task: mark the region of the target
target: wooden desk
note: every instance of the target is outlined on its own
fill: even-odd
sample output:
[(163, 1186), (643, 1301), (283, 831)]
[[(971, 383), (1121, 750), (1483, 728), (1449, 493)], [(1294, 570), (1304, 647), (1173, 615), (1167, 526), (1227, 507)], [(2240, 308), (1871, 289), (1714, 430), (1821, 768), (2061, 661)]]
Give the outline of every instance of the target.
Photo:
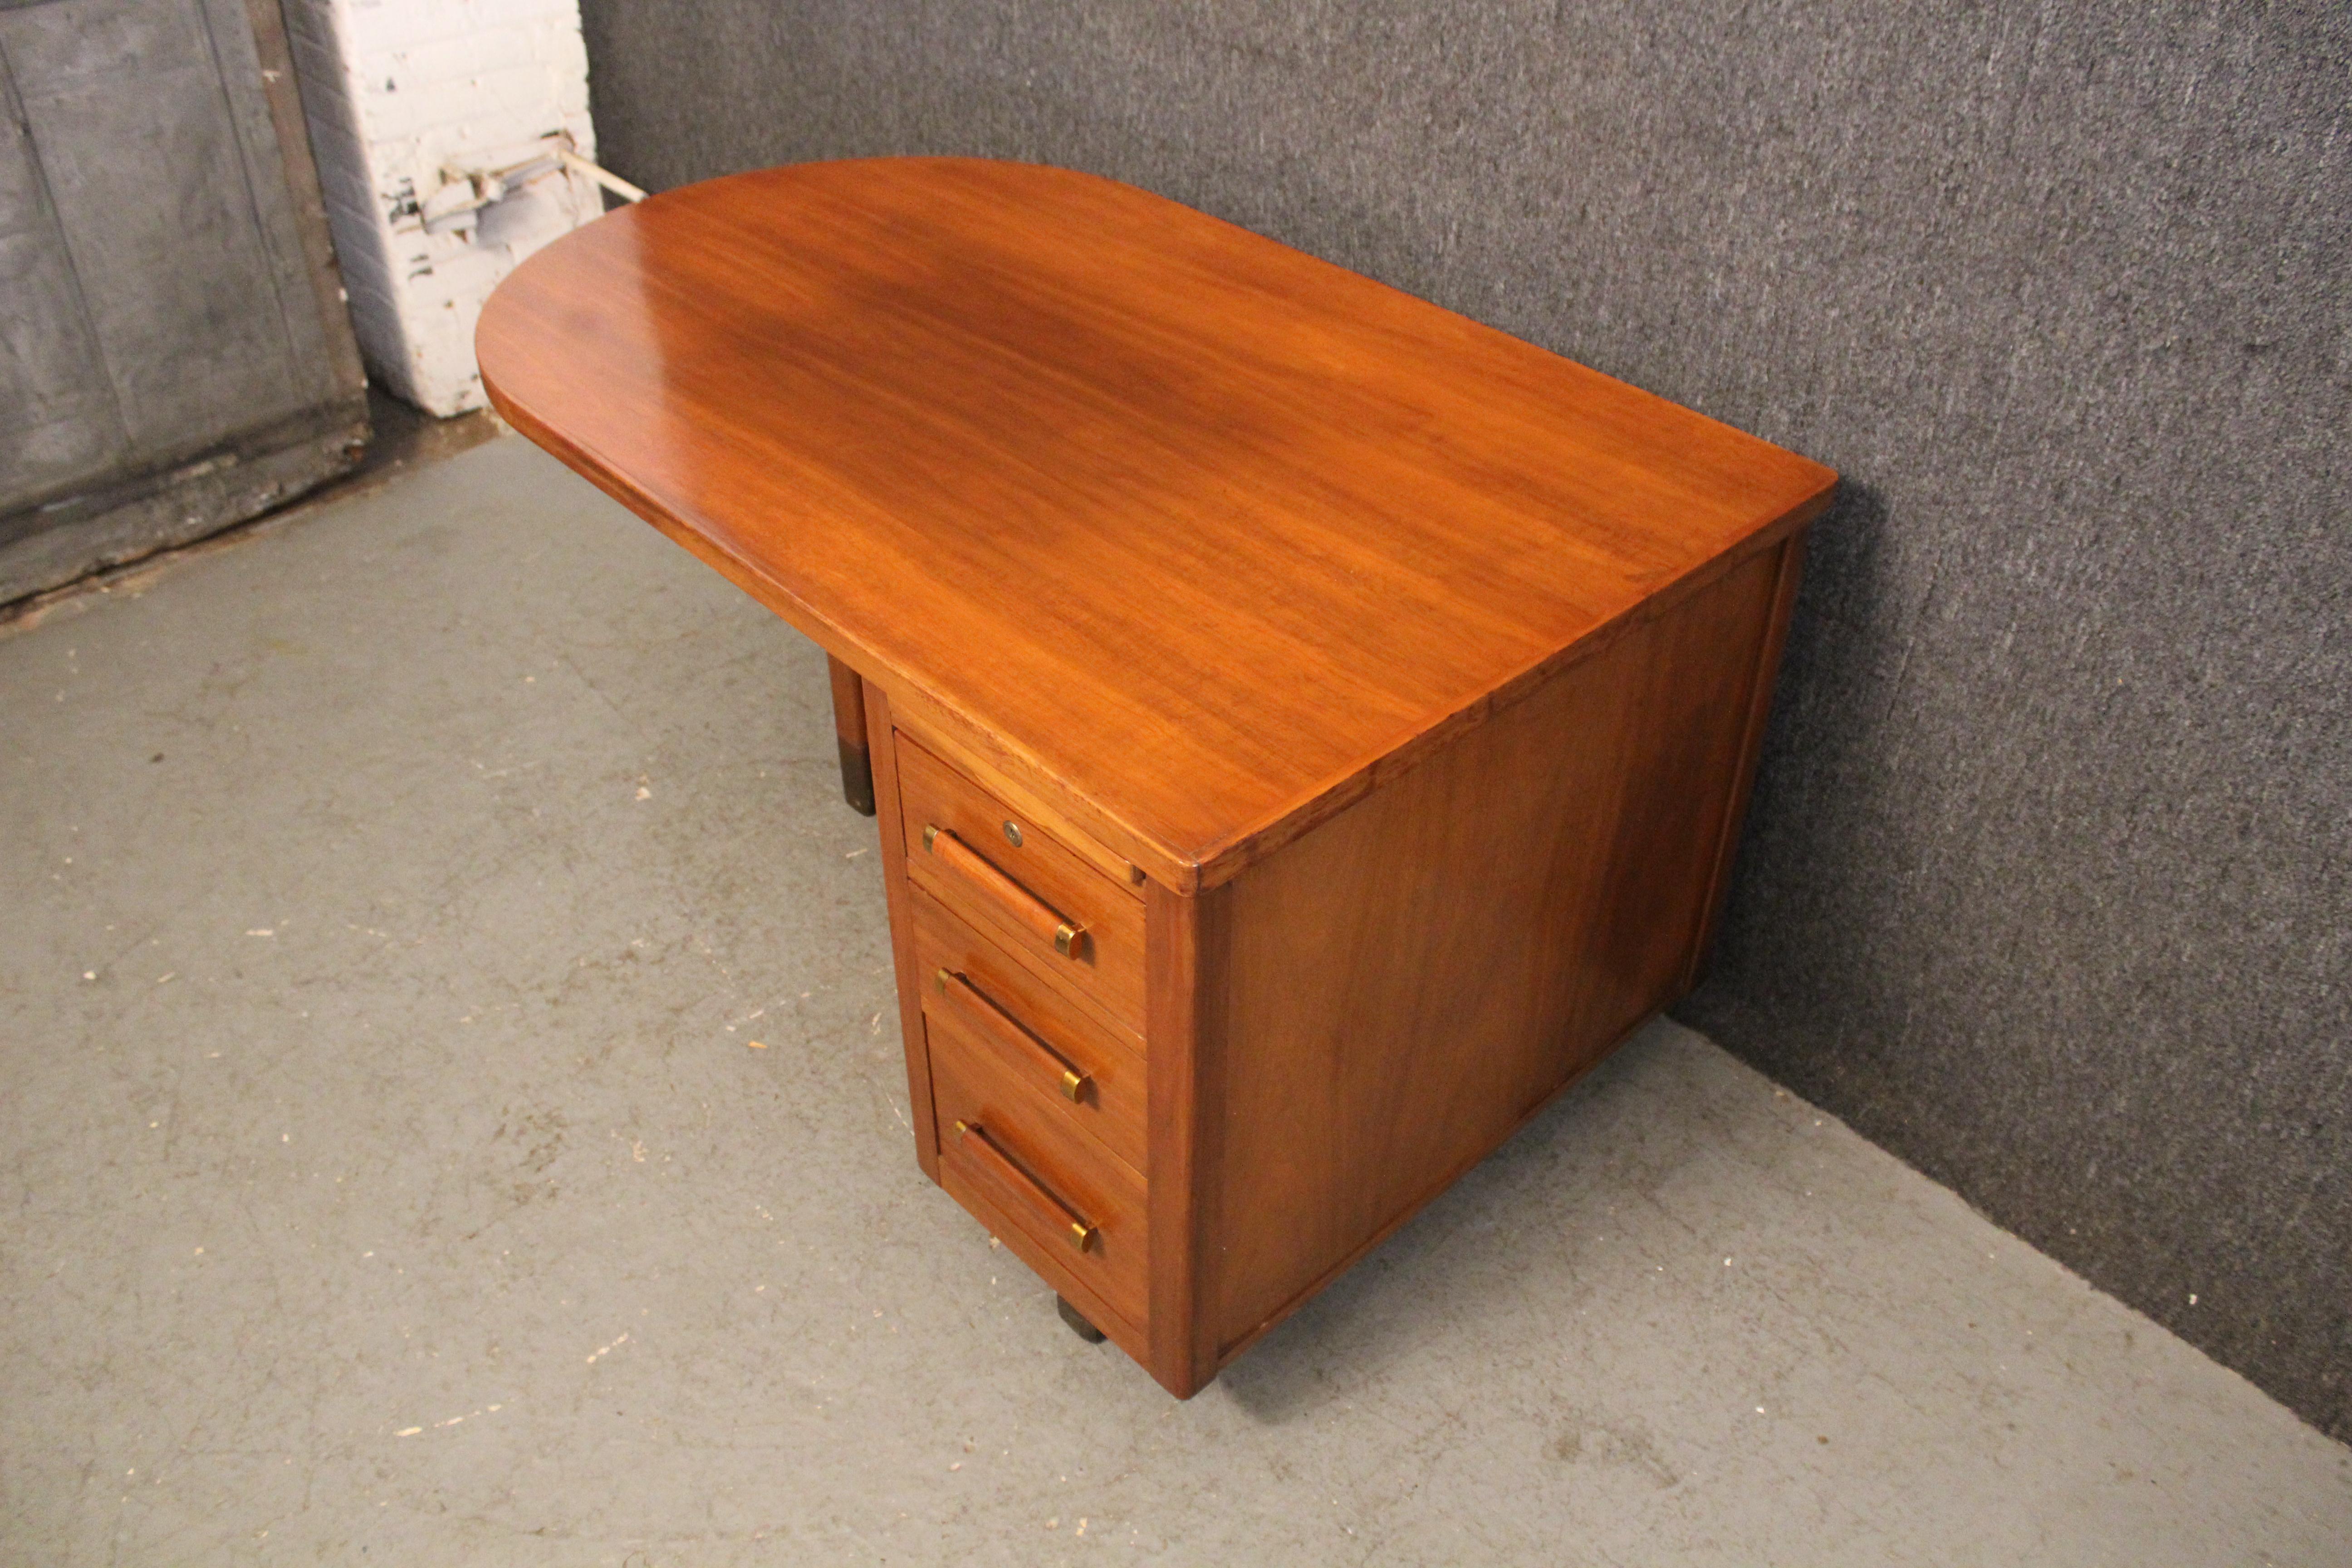
[(1144, 192), (1079, 174), (976, 160), (880, 160), (770, 169), (661, 195), (557, 241), (498, 289), (478, 328), (484, 381), (505, 417), (825, 647), (866, 721), (921, 1167), (1173, 1394), (1190, 1395), (1694, 982), (1730, 864), (1808, 524), (1835, 483), (1826, 468), (1423, 301)]

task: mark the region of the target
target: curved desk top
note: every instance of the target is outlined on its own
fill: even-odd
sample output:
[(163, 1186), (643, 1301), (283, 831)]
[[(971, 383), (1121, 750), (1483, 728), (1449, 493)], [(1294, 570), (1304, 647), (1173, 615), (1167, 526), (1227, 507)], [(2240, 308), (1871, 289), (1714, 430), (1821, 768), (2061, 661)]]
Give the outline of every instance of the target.
[(513, 425), (682, 542), (891, 695), (956, 730), (1180, 892), (1215, 883), (1347, 805), (1384, 773), (1603, 643), (1636, 607), (1648, 615), (1815, 517), (1836, 480), (1831, 470), (1449, 311), (1146, 192), (1080, 173), (980, 160), (885, 159), (782, 167), (688, 186), (614, 213), (541, 250), (494, 292), (478, 326), (479, 363), (494, 405)]

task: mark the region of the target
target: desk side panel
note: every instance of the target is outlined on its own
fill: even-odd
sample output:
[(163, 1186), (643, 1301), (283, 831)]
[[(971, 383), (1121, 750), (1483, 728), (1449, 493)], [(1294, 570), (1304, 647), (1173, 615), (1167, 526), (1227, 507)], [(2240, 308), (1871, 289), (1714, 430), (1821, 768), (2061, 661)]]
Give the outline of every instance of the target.
[(1212, 1226), (1202, 1308), (1212, 1318), (1220, 1364), (1244, 1348), (1500, 1143), (1548, 1100), (1681, 993), (1706, 931), (1727, 821), (1736, 821), (1758, 691), (1778, 647), (1785, 552), (1773, 549), (1634, 628), (1606, 650), (1236, 879), (1229, 887), (1214, 1049), (1195, 1066), (1216, 1160), (1200, 1216)]
[(940, 1152), (933, 1113), (931, 1076), (915, 952), (914, 923), (902, 822), (901, 795), (889, 701), (881, 687), (870, 682), (860, 682), (866, 735), (883, 740), (869, 751), (885, 883), (917, 1154), (920, 1167), (934, 1182), (940, 1181)]

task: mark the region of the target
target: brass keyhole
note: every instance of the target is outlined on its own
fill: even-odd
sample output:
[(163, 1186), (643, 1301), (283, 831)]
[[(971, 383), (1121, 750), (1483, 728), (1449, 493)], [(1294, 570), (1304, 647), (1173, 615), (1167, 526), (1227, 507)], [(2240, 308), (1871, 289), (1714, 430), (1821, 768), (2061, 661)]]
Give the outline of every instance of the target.
[(1023, 836), (1020, 828), (1016, 823), (1008, 819), (1003, 823), (1003, 832), (1007, 841), (1013, 847), (1020, 847), (1023, 842)]

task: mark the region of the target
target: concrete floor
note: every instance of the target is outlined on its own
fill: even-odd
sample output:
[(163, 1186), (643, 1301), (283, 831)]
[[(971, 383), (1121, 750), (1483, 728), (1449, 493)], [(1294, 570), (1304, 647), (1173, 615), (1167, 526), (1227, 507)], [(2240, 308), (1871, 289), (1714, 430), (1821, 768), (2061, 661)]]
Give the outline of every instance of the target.
[(232, 547), (131, 576), (0, 634), (0, 1560), (14, 1563), (2352, 1563), (2352, 1453), (1689, 1031), (1657, 1026), (1192, 1403), (1176, 1405), (1122, 1357), (1064, 1330), (1045, 1289), (917, 1173), (908, 1128), (873, 825), (841, 805), (816, 650), (519, 439), (458, 455)]

